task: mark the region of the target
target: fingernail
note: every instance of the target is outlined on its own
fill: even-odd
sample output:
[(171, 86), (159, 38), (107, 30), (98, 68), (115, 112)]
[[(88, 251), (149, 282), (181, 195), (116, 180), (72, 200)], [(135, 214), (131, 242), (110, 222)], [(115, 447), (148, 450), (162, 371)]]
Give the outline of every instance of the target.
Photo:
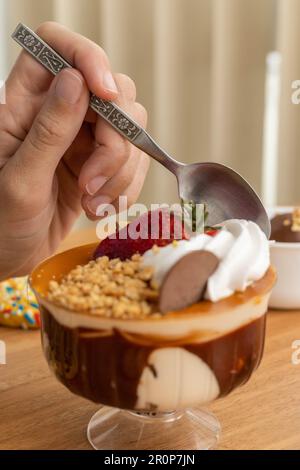
[(104, 196), (98, 196), (88, 201), (87, 206), (90, 212), (96, 215), (97, 216), (103, 215), (103, 214), (105, 207), (109, 205), (112, 201), (110, 197), (108, 196), (102, 195)]
[(110, 71), (106, 71), (103, 76), (103, 85), (105, 89), (109, 91), (114, 93), (118, 93), (118, 89), (116, 85), (115, 81), (111, 72)]
[(92, 196), (98, 192), (104, 185), (107, 182), (108, 178), (100, 175), (98, 175), (89, 182), (85, 187), (87, 193)]
[(68, 103), (72, 105), (77, 103), (81, 96), (83, 86), (83, 82), (80, 77), (73, 72), (69, 70), (63, 70), (58, 76), (55, 88), (55, 92), (56, 96), (60, 97)]

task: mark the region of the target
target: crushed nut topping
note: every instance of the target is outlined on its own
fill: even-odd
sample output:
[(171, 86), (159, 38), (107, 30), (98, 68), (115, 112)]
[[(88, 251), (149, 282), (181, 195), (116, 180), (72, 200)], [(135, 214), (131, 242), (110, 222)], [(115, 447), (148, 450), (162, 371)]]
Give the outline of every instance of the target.
[(84, 312), (100, 316), (124, 319), (135, 319), (144, 318), (157, 312), (158, 288), (152, 284), (153, 268), (149, 266), (142, 266), (140, 255), (134, 255), (131, 259), (124, 261), (117, 259), (110, 259), (104, 256), (83, 266), (78, 266), (74, 269), (59, 282), (53, 280), (49, 282), (48, 299), (63, 307), (76, 311)]

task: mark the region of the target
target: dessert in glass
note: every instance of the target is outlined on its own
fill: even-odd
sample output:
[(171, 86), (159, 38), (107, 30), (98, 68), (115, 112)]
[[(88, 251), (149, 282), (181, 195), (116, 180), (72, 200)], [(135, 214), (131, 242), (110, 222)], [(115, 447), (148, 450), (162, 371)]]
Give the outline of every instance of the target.
[(270, 239), (282, 243), (300, 243), (300, 207), (293, 208), (279, 208), (271, 218), (271, 234)]
[(300, 282), (300, 207), (288, 207), (280, 206), (269, 210), (269, 215), (271, 223), (270, 250), (270, 257), (272, 265), (275, 267), (277, 274), (277, 282), (272, 292), (269, 303), (271, 308), (282, 309), (300, 309), (300, 292), (299, 288)]
[(242, 220), (230, 220), (202, 234), (176, 241), (172, 235), (162, 241), (157, 233), (151, 239), (105, 239), (96, 250), (96, 245), (82, 246), (57, 255), (43, 262), (32, 274), (31, 283), (39, 301), (42, 318), (42, 340), (45, 357), (56, 376), (71, 392), (103, 405), (88, 424), (88, 439), (95, 449), (207, 449), (215, 446), (220, 432), (218, 419), (203, 407), (217, 398), (225, 396), (248, 380), (259, 364), (263, 353), (266, 315), (269, 296), (275, 280), (275, 273), (270, 265), (268, 239), (255, 223)]

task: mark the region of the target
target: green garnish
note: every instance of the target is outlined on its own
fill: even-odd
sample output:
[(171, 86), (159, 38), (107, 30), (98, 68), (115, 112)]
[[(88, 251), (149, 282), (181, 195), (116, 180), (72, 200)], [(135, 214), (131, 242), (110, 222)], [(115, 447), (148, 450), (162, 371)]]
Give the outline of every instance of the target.
[[(190, 228), (192, 233), (203, 233), (204, 229), (205, 221), (207, 220), (208, 214), (205, 204), (198, 204), (191, 200), (185, 200), (181, 198), (182, 213), (183, 221), (187, 218), (187, 223)], [(201, 207), (201, 213), (199, 210)]]
[(220, 226), (212, 226), (206, 225), (205, 227), (205, 231), (218, 231), (222, 229), (222, 227)]

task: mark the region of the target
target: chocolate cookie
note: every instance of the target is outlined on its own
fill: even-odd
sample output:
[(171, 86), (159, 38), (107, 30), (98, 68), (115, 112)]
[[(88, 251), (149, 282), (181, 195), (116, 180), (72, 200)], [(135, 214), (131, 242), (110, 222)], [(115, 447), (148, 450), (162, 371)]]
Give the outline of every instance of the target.
[(160, 288), (159, 305), (159, 310), (163, 313), (184, 308), (200, 301), (203, 297), (208, 279), (218, 266), (219, 260), (215, 255), (208, 251), (200, 250), (188, 254), (179, 260), (170, 270), (167, 274)]

